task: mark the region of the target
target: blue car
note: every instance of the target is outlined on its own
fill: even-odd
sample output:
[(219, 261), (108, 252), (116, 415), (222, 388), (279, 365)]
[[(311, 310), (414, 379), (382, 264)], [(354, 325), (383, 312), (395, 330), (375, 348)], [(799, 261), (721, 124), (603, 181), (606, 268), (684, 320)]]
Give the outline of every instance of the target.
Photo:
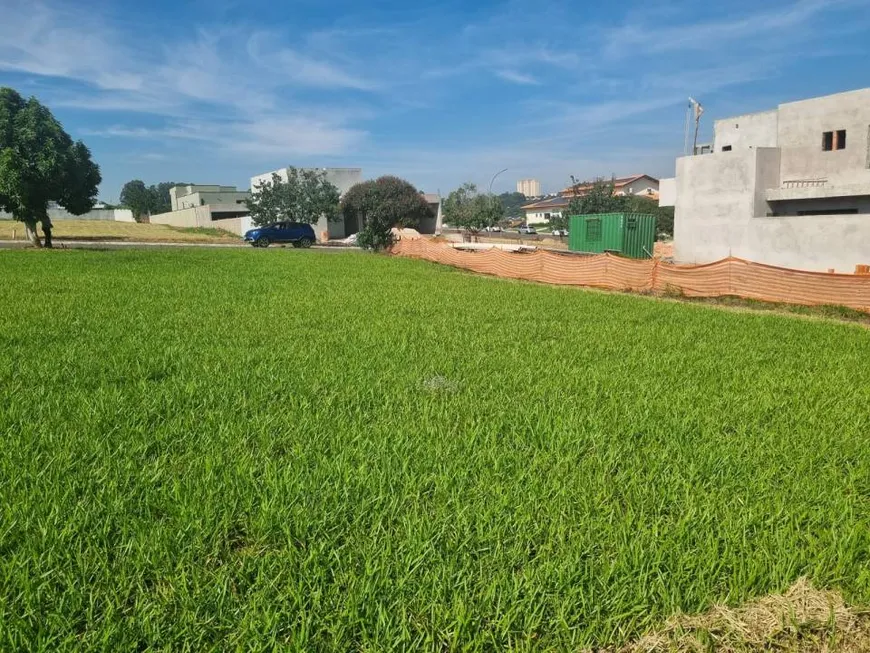
[(290, 243), (295, 247), (309, 248), (316, 241), (314, 230), (310, 224), (283, 221), (248, 230), (243, 237), (246, 242), (251, 242), (254, 247), (267, 247), (272, 243)]

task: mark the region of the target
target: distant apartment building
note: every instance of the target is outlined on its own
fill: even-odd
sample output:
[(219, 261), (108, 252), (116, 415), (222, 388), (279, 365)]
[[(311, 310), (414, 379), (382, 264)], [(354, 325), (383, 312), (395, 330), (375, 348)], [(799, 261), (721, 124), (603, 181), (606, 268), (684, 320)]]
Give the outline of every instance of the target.
[(525, 179), (517, 181), (516, 188), (517, 192), (522, 193), (526, 198), (539, 197), (541, 196), (541, 186), (539, 181), (535, 179)]
[[(564, 189), (556, 196), (536, 201), (522, 207), (525, 214), (527, 224), (546, 223), (553, 217), (561, 216), (575, 196), (581, 196), (587, 193), (592, 187), (594, 182), (586, 182), (573, 186)], [(659, 180), (646, 174), (638, 174), (625, 177), (615, 178), (609, 181), (614, 185), (614, 195), (642, 195), (655, 200), (659, 200)]]
[(704, 263), (730, 256), (781, 266), (824, 271), (852, 272), (856, 265), (870, 263), (870, 88), (778, 105), (776, 109), (715, 121), (712, 154), (677, 158), (675, 179), (662, 179), (660, 205), (675, 207), (675, 256), (678, 261)]

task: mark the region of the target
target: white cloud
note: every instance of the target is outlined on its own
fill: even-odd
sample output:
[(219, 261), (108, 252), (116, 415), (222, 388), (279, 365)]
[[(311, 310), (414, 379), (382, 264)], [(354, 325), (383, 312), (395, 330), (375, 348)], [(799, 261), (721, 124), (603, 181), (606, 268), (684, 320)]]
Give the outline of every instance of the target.
[(812, 27), (811, 21), (820, 14), (837, 9), (867, 4), (867, 0), (799, 0), (792, 4), (772, 10), (758, 12), (735, 19), (731, 18), (715, 21), (702, 21), (693, 23), (664, 25), (657, 22), (641, 24), (630, 23), (606, 32), (607, 54), (614, 56), (635, 57), (641, 54), (650, 54), (680, 51), (728, 51), (731, 56), (740, 55), (729, 48), (736, 42), (758, 41), (746, 44), (753, 50), (762, 49), (767, 50), (779, 48), (795, 36), (792, 32), (795, 28)]
[(522, 85), (539, 85), (542, 83), (533, 76), (512, 70), (499, 70), (495, 74), (503, 80)]

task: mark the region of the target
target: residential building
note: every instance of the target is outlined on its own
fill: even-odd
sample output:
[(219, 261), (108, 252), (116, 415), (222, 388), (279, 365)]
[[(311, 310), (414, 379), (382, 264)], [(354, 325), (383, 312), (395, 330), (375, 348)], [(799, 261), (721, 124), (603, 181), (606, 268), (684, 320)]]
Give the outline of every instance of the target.
[(539, 181), (535, 179), (525, 179), (517, 181), (516, 188), (517, 192), (522, 193), (526, 198), (541, 197), (541, 186)]
[[(617, 178), (606, 180), (613, 184), (615, 195), (657, 195), (659, 187), (659, 180), (646, 174), (638, 174), (625, 177)], [(583, 182), (576, 186), (570, 186), (562, 190), (560, 194), (569, 197), (576, 195), (582, 196), (589, 192), (595, 182)]]
[(784, 267), (824, 271), (852, 272), (856, 265), (870, 263), (870, 88), (778, 105), (776, 109), (715, 121), (713, 154), (677, 158), (675, 179), (662, 181), (661, 205), (675, 206), (675, 258), (686, 263), (704, 263), (732, 256)]
[(245, 207), (245, 200), (249, 199), (251, 195), (249, 191), (238, 191), (235, 186), (203, 185), (184, 185), (173, 187), (169, 189), (172, 211), (207, 205), (228, 205), (233, 204)]
[(440, 194), (427, 193), (423, 193), (425, 200), (429, 205), (433, 212), (433, 217), (426, 220), (418, 226), (417, 230), (422, 234), (440, 234), (442, 230), (443, 215), (442, 214), (442, 199)]
[[(548, 222), (551, 218), (560, 216), (567, 208), (573, 198), (577, 196), (582, 196), (589, 192), (595, 182), (584, 182), (580, 184), (563, 189), (559, 195), (538, 200), (522, 207), (525, 214), (527, 224), (532, 224)], [(654, 200), (659, 200), (659, 180), (646, 174), (638, 174), (625, 177), (613, 178), (614, 194), (619, 195), (642, 195)]]
[(183, 227), (219, 228), (240, 236), (252, 226), (246, 201), (252, 195), (247, 191), (239, 191), (233, 186), (205, 185), (181, 185), (169, 189), (172, 210), (168, 212), (149, 216), (151, 223)]
[[(336, 221), (328, 221), (325, 217), (321, 217), (317, 223), (312, 225), (319, 241), (331, 239), (343, 238), (359, 231), (360, 226), (358, 220), (342, 218)], [(337, 187), (342, 196), (354, 185), (362, 181), (362, 168), (316, 168), (325, 173), (326, 180)], [(257, 192), (257, 186), (266, 181), (271, 181), (273, 174), (277, 174), (284, 182), (288, 179), (288, 167), (261, 174), (251, 178), (251, 186), (253, 194)]]
[(549, 222), (552, 217), (559, 217), (567, 208), (570, 202), (570, 198), (566, 196), (559, 195), (546, 198), (521, 207), (525, 214), (525, 220), (526, 224), (539, 224)]

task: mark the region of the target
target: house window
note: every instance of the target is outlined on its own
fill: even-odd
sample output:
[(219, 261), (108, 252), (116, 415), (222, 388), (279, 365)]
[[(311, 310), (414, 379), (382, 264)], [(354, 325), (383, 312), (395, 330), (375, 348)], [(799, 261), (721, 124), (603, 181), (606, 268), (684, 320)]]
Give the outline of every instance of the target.
[(838, 131), (823, 132), (823, 151), (842, 150), (846, 148), (846, 130), (836, 130)]
[(599, 242), (601, 239), (601, 218), (596, 218), (586, 220), (586, 238), (587, 242)]
[(722, 147), (722, 151), (725, 152), (732, 151), (732, 147), (731, 145), (727, 145)]

